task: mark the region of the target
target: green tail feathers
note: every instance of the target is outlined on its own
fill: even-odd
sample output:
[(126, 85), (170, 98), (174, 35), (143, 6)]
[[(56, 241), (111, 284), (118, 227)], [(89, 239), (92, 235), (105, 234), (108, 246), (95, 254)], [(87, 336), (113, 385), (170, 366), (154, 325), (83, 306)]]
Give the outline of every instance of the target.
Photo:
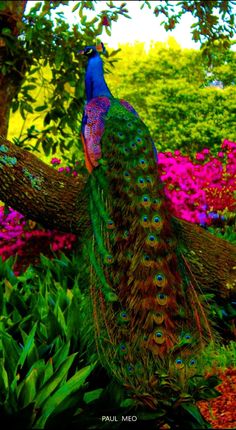
[(88, 187), (89, 207), (92, 229), (92, 235), (85, 248), (90, 269), (89, 280), (90, 299), (93, 311), (93, 330), (101, 363), (123, 384), (132, 390), (134, 396), (144, 399), (147, 394), (152, 396), (154, 403), (161, 388), (161, 376), (164, 372), (185, 385), (186, 376), (194, 374), (200, 351), (212, 337), (212, 330), (208, 322), (206, 305), (199, 301), (199, 288), (178, 248), (171, 219), (167, 209), (162, 185), (157, 173), (157, 166), (153, 151), (153, 144), (148, 130), (141, 120), (117, 101), (112, 99), (110, 108), (106, 115), (104, 130), (101, 141), (102, 157), (90, 175)]

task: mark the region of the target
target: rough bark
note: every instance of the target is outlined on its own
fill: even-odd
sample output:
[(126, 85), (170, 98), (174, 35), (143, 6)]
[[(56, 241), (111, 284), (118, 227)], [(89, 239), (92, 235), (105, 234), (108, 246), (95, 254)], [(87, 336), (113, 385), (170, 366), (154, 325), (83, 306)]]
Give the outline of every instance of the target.
[[(44, 163), (31, 153), (14, 145), (4, 138), (0, 138), (0, 199), (29, 218), (38, 222), (47, 228), (56, 228), (62, 231), (74, 233), (81, 236), (90, 228), (88, 213), (86, 186), (87, 177), (71, 178), (63, 175)], [(230, 298), (236, 288), (236, 247), (225, 241), (217, 238), (206, 231), (202, 228), (188, 222), (174, 218), (174, 225), (180, 245), (180, 250), (186, 259), (192, 275), (205, 292), (207, 288), (223, 298)]]
[[(18, 93), (25, 75), (26, 69), (26, 63), (24, 60), (24, 53), (22, 49), (18, 49), (18, 58), (16, 58), (13, 51), (9, 47), (7, 43), (7, 38), (0, 37), (0, 135), (5, 136), (7, 135), (11, 103), (13, 99)], [(20, 25), (27, 1), (5, 1), (5, 8), (0, 13), (0, 29), (8, 29), (10, 32), (8, 37), (14, 36), (15, 40), (13, 44), (17, 45), (17, 38), (19, 31)]]
[(33, 154), (23, 149), (18, 147), (2, 137), (0, 137), (0, 199), (11, 207), (23, 214), (27, 217), (38, 222), (48, 228), (56, 228), (61, 231), (70, 232), (81, 235), (85, 232), (89, 225), (87, 206), (86, 189), (85, 191), (86, 178), (79, 177), (79, 179), (65, 176), (44, 163)]
[(175, 228), (183, 255), (184, 255), (189, 266), (190, 270), (198, 284), (205, 292), (208, 290), (223, 298), (230, 298), (236, 292), (236, 247), (226, 241), (216, 237), (197, 225), (176, 218), (174, 221)]

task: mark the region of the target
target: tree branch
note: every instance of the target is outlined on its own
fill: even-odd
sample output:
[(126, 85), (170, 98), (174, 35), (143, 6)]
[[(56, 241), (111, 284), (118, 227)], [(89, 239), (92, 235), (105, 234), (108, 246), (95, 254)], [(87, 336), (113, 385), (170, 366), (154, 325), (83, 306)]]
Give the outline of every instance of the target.
[(180, 249), (187, 261), (194, 278), (197, 282), (204, 292), (210, 292), (223, 299), (229, 299), (236, 293), (236, 247), (224, 240), (218, 238), (197, 225), (175, 218), (174, 221), (175, 230), (179, 239)]
[(44, 163), (31, 153), (13, 144), (4, 138), (0, 136), (0, 200), (1, 200), (30, 219), (38, 222), (44, 226), (51, 229), (56, 228), (61, 231), (70, 232), (80, 235), (84, 233), (90, 224), (88, 216), (86, 190), (85, 192), (86, 177), (73, 178), (65, 176)]

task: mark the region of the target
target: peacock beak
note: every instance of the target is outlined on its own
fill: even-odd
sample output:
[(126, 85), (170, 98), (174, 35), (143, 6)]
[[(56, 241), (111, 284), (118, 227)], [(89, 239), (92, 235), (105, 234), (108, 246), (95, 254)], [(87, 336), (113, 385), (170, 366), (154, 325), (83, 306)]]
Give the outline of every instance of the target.
[(85, 54), (84, 50), (79, 50), (78, 53), (80, 55), (84, 55)]

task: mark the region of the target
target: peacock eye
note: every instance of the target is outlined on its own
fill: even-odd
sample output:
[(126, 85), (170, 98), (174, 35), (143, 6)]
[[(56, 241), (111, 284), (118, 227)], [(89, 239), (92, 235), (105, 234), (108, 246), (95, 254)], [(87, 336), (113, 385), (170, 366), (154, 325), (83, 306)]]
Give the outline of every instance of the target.
[(158, 281), (162, 281), (164, 279), (163, 276), (164, 275), (158, 274), (157, 273), (156, 278)]
[(162, 305), (160, 306), (164, 306), (166, 305), (168, 300), (168, 296), (163, 293), (159, 293), (157, 296), (157, 300), (158, 304)]
[(125, 135), (121, 132), (118, 132), (118, 136), (121, 138)]
[(136, 141), (139, 146), (142, 142), (142, 139), (139, 137), (138, 138), (137, 136)]
[(107, 264), (112, 264), (114, 260), (112, 255), (106, 255), (105, 260), (104, 258), (104, 263)]
[(127, 348), (125, 344), (121, 344), (120, 347), (121, 352), (125, 352), (127, 349)]
[(85, 51), (86, 55), (88, 54), (92, 54), (93, 53), (93, 49), (91, 48)]
[(161, 338), (163, 336), (162, 332), (159, 331), (155, 333), (155, 336)]
[(107, 224), (107, 228), (109, 229), (113, 229), (115, 226), (114, 222), (112, 220), (108, 220)]
[(143, 187), (146, 185), (145, 179), (143, 177), (139, 177), (137, 181), (139, 186), (142, 188)]
[(158, 216), (154, 216), (153, 219), (154, 224), (155, 223), (159, 223), (160, 222), (160, 218)]
[(144, 255), (144, 259), (145, 261), (149, 261), (150, 259), (151, 258), (147, 255)]
[(136, 145), (133, 141), (131, 144), (131, 148), (134, 149), (136, 149), (137, 146)]
[(123, 174), (126, 180), (130, 180), (131, 178), (131, 176), (129, 172), (128, 171), (124, 171), (124, 173)]
[(177, 361), (175, 361), (177, 365), (183, 364), (183, 360), (179, 358), (177, 359), (175, 360)]
[(191, 359), (189, 363), (191, 365), (189, 366), (194, 366), (196, 364), (196, 360), (195, 359)]
[(127, 369), (129, 373), (132, 373), (134, 369), (134, 367), (133, 366), (129, 364), (128, 366), (127, 364)]
[(152, 184), (153, 182), (152, 178), (151, 177), (147, 177), (146, 179), (147, 183)]
[(187, 340), (191, 339), (191, 335), (190, 334), (186, 334), (185, 337), (186, 341)]

